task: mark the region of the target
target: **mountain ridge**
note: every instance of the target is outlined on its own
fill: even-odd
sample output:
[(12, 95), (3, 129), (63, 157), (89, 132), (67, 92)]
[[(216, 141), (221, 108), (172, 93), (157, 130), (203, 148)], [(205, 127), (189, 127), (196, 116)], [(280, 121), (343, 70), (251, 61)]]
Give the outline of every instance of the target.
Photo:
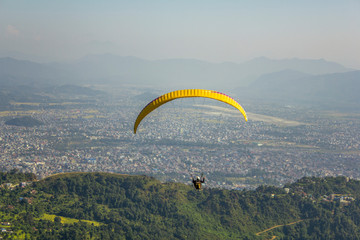
[[(41, 79), (47, 79), (56, 83), (60, 81), (67, 83), (70, 82), (78, 82), (81, 84), (99, 82), (107, 82), (112, 84), (131, 83), (139, 85), (151, 85), (155, 87), (169, 88), (173, 87), (188, 88), (226, 88), (230, 89), (246, 85), (264, 74), (289, 69), (310, 74), (321, 74), (351, 71), (352, 69), (346, 68), (339, 64), (322, 60), (283, 59), (281, 60), (276, 60), (265, 58), (258, 58), (242, 63), (225, 62), (221, 63), (213, 63), (195, 59), (170, 59), (148, 60), (130, 56), (125, 57), (109, 54), (101, 55), (90, 55), (69, 63), (50, 63), (44, 64), (10, 58), (0, 58), (0, 76), (5, 75), (9, 75), (15, 77), (31, 77)], [(117, 77), (116, 81), (112, 80)]]
[[(115, 87), (131, 86), (139, 88), (145, 86), (149, 89), (157, 89), (163, 91), (192, 88), (213, 89), (224, 92), (233, 92), (251, 99), (298, 103), (302, 104), (324, 106), (328, 108), (334, 105), (338, 108), (358, 109), (359, 98), (356, 91), (360, 91), (358, 82), (359, 76), (351, 76), (358, 74), (358, 70), (347, 68), (339, 64), (321, 59), (281, 59), (275, 60), (263, 57), (253, 59), (240, 64), (231, 62), (213, 63), (195, 59), (175, 59), (147, 60), (130, 56), (120, 56), (109, 54), (89, 55), (70, 63), (51, 63), (43, 64), (10, 58), (0, 58), (0, 85), (9, 88), (15, 85), (41, 86), (80, 85), (101, 85)], [(333, 78), (343, 78), (341, 83)]]
[(241, 94), (250, 97), (256, 96), (260, 99), (295, 103), (293, 102), (319, 105), (331, 107), (332, 106), (339, 109), (347, 107), (359, 110), (360, 97), (358, 93), (360, 90), (360, 70), (341, 73), (337, 73), (318, 75), (309, 75), (290, 70), (278, 72), (264, 75), (260, 77), (246, 88), (238, 89)]

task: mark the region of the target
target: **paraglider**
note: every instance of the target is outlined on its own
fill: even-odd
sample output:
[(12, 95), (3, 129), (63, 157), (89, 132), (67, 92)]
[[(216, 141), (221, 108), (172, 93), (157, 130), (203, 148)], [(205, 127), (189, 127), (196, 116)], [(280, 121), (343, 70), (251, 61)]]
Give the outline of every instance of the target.
[(197, 89), (186, 89), (182, 90), (178, 90), (164, 94), (153, 100), (144, 107), (137, 117), (134, 126), (134, 134), (136, 134), (137, 129), (141, 121), (151, 112), (162, 105), (168, 102), (179, 98), (200, 97), (209, 98), (217, 100), (228, 104), (234, 107), (240, 111), (244, 117), (246, 122), (248, 120), (246, 113), (239, 103), (232, 98), (222, 93), (215, 91), (211, 90)]
[(203, 183), (205, 183), (205, 178), (202, 173), (201, 178), (198, 176), (197, 178), (196, 176), (196, 180), (193, 176), (192, 178), (192, 182), (196, 190), (201, 190), (202, 184)]

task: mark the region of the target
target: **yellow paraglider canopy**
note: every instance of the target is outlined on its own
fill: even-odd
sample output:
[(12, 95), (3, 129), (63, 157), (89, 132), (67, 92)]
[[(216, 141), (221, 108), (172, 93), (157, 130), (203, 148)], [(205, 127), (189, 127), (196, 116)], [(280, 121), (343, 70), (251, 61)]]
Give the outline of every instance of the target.
[(168, 102), (179, 98), (198, 97), (202, 97), (214, 99), (228, 104), (234, 107), (240, 111), (243, 115), (246, 121), (248, 120), (246, 113), (239, 103), (238, 103), (232, 98), (222, 93), (215, 91), (211, 90), (197, 89), (186, 89), (182, 90), (178, 90), (164, 94), (153, 100), (145, 106), (139, 114), (135, 122), (134, 127), (134, 134), (136, 134), (137, 128), (141, 121), (151, 112), (160, 106)]

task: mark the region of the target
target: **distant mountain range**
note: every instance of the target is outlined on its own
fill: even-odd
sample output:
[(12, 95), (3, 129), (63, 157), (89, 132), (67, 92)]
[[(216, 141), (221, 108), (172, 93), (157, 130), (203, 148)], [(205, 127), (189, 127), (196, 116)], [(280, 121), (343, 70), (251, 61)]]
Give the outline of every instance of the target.
[(285, 70), (279, 72), (263, 75), (247, 87), (239, 89), (238, 93), (244, 96), (260, 99), (289, 103), (316, 104), (325, 107), (351, 109), (360, 109), (360, 71), (356, 71), (317, 75), (311, 75), (291, 70)]
[(0, 82), (3, 77), (11, 78), (15, 81), (34, 81), (46, 83), (50, 82), (55, 83), (93, 83), (125, 84), (144, 85), (167, 88), (175, 87), (182, 88), (192, 87), (205, 88), (226, 88), (231, 89), (249, 84), (262, 75), (289, 69), (309, 74), (325, 74), (352, 71), (339, 64), (322, 60), (307, 60), (295, 59), (273, 60), (263, 57), (254, 59), (250, 61), (240, 64), (227, 62), (223, 63), (213, 63), (191, 59), (171, 59), (151, 61), (133, 57), (125, 57), (106, 54), (104, 55), (91, 55), (83, 58), (71, 63), (55, 63), (43, 64), (11, 58), (0, 58)]
[(79, 79), (87, 81), (106, 81), (112, 84), (126, 83), (129, 84), (150, 86), (160, 88), (197, 88), (232, 89), (232, 88), (246, 85), (264, 74), (280, 71), (286, 69), (290, 69), (310, 74), (323, 74), (352, 71), (336, 63), (328, 62), (324, 60), (303, 60), (299, 59), (277, 60), (273, 60), (262, 57), (240, 64), (232, 63), (228, 62), (224, 63), (213, 63), (191, 59), (170, 59), (151, 61), (133, 57), (124, 57), (107, 54), (104, 55), (93, 55), (85, 57), (72, 64), (52, 65), (54, 67), (65, 69), (69, 72), (76, 74)]
[(28, 85), (38, 84), (42, 85), (48, 85), (61, 84), (63, 80), (67, 80), (69, 77), (64, 72), (49, 65), (32, 62), (31, 61), (19, 60), (12, 58), (6, 57), (8, 58), (0, 58), (0, 86)]
[(359, 102), (359, 71), (347, 68), (339, 64), (321, 59), (316, 60), (298, 59), (290, 59), (274, 60), (263, 57), (257, 58), (240, 64), (228, 62), (220, 63), (213, 63), (192, 59), (169, 59), (152, 61), (129, 56), (125, 57), (108, 54), (101, 55), (90, 55), (70, 63), (38, 63), (6, 57), (0, 59), (0, 86), (26, 85), (37, 86), (58, 86), (66, 84), (78, 85), (93, 84), (101, 84), (105, 85), (145, 87), (157, 89), (170, 90), (185, 88), (198, 88), (213, 89), (241, 94), (241, 96), (281, 101), (290, 101), (307, 103), (328, 102), (351, 102), (357, 106)]

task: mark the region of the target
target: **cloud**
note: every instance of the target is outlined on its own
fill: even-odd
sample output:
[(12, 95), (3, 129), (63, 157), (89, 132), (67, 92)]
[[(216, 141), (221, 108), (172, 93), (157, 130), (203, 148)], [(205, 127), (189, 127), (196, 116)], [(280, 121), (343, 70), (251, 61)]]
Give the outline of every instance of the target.
[(12, 25), (8, 25), (6, 31), (6, 35), (9, 36), (19, 36), (20, 32), (16, 27)]

